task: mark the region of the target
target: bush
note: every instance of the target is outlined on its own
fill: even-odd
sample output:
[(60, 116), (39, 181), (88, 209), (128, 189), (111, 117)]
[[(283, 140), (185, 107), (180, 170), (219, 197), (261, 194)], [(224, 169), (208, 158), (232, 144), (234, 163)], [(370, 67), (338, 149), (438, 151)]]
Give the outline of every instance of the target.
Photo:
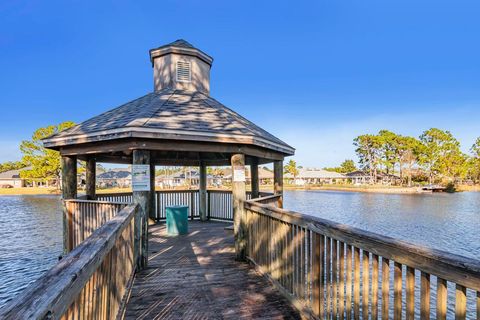
[(456, 192), (456, 187), (454, 183), (455, 182), (448, 182), (446, 186), (445, 191), (449, 193), (453, 193)]

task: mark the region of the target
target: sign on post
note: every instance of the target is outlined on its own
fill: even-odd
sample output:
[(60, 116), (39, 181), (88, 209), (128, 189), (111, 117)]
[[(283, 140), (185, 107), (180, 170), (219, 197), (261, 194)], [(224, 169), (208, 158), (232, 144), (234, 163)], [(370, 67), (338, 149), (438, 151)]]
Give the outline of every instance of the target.
[(245, 167), (243, 166), (234, 166), (233, 169), (233, 182), (245, 182), (246, 180), (245, 171)]
[(137, 164), (133, 164), (135, 165), (132, 165), (132, 191), (150, 191), (151, 186), (150, 185), (150, 165)]

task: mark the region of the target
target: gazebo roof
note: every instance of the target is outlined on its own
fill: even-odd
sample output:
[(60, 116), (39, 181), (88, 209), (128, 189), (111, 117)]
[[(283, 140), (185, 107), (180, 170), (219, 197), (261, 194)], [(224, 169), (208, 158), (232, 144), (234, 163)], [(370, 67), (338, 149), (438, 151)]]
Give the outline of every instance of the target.
[[(113, 160), (122, 158), (120, 162), (127, 162), (133, 149), (142, 149), (156, 150), (155, 160), (175, 160), (174, 162), (206, 160), (219, 165), (228, 161), (228, 154), (241, 153), (258, 158), (261, 164), (294, 154), (295, 149), (211, 97), (208, 92), (210, 65), (204, 61), (208, 56), (184, 40), (178, 40), (170, 44), (151, 50), (150, 56), (154, 65), (155, 91), (94, 117), (68, 129), (43, 140), (45, 147), (58, 150), (64, 155), (76, 155), (81, 158), (95, 153), (98, 160)], [(187, 84), (178, 80), (177, 69), (188, 62), (188, 69), (181, 71), (191, 73)], [(160, 151), (169, 151), (168, 155)], [(187, 52), (182, 49), (191, 50)]]
[(251, 144), (270, 149), (289, 155), (294, 154), (294, 149), (282, 141), (211, 97), (201, 92), (176, 90), (167, 88), (161, 91), (148, 94), (94, 117), (44, 140), (45, 147), (52, 148), (81, 143), (102, 141), (121, 138), (160, 138), (212, 142)]

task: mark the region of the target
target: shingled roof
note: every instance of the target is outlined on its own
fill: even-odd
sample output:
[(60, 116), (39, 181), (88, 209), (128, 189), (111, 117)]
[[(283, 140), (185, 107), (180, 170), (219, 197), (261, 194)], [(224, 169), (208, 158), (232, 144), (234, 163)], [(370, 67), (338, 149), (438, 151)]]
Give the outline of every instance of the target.
[(280, 152), (287, 155), (291, 155), (295, 152), (292, 147), (225, 106), (207, 94), (197, 91), (186, 91), (168, 88), (157, 92), (150, 93), (90, 119), (82, 123), (48, 138), (44, 142), (45, 146), (51, 148), (81, 143), (101, 141), (122, 138), (149, 138), (247, 144), (251, 144)]
[(168, 44), (166, 44), (156, 48), (157, 49), (151, 49), (154, 50), (159, 49), (172, 46), (175, 47), (191, 48), (195, 48), (196, 49), (194, 46), (187, 41), (183, 39), (179, 39), (177, 40), (172, 42)]

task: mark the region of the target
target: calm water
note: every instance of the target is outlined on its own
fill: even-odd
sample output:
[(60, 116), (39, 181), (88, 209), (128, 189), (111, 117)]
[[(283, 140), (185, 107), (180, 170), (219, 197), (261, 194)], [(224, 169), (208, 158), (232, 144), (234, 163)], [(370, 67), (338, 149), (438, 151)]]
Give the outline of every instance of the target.
[(61, 203), (58, 197), (54, 196), (0, 196), (0, 307), (40, 276), (56, 262), (62, 250), (62, 226)]
[(444, 193), (403, 195), (347, 192), (325, 191), (290, 191), (285, 194), (285, 208), (357, 227), (366, 230), (458, 254), (480, 260), (480, 192), (469, 192), (450, 194)]
[[(393, 195), (320, 191), (287, 191), (285, 195), (286, 208), (313, 215), (365, 229), (374, 232), (400, 238), (412, 242), (479, 259), (480, 253), (480, 193), (437, 194), (425, 195)], [(62, 229), (61, 206), (59, 198), (54, 196), (0, 196), (0, 307), (40, 276), (54, 264), (61, 253)]]

